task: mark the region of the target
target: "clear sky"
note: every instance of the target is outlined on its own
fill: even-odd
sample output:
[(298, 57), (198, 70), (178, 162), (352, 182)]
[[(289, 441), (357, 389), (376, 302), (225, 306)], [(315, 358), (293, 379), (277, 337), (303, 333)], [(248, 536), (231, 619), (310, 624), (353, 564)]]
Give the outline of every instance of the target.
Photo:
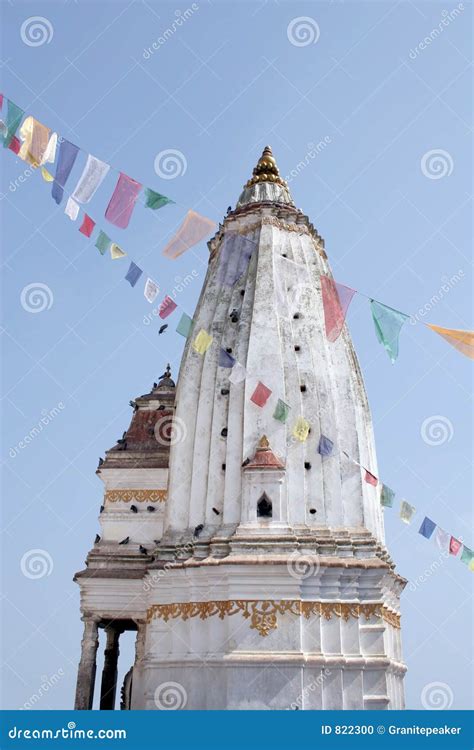
[[(21, 107), (79, 146), (177, 202), (154, 213), (138, 205), (128, 230), (115, 229), (102, 217), (118, 175), (111, 172), (89, 206), (92, 217), (168, 292), (190, 273), (196, 279), (176, 296), (181, 309), (192, 315), (204, 277), (208, 253), (205, 242), (172, 263), (160, 251), (189, 207), (219, 222), (234, 203), (266, 143), (271, 144), (283, 177), (289, 175), (292, 195), (323, 237), (336, 279), (409, 314), (430, 307), (419, 319), (452, 328), (473, 328), (470, 256), (471, 184), (471, 10), (468, 3), (404, 2), (221, 2), (210, 0), (179, 4), (149, 0), (126, 2), (20, 2), (2, 2), (2, 90)], [(79, 589), (72, 581), (95, 537), (103, 487), (94, 474), (98, 460), (129, 425), (129, 399), (148, 391), (169, 360), (176, 375), (184, 342), (173, 330), (178, 316), (159, 338), (157, 320), (144, 324), (151, 308), (138, 285), (133, 291), (123, 279), (128, 263), (103, 257), (51, 199), (50, 187), (7, 149), (1, 155), (3, 407), (2, 434), (3, 486), (3, 707), (20, 708), (37, 693), (44, 678), (59, 673), (61, 680), (36, 703), (37, 708), (72, 708), (82, 626), (79, 617)], [(472, 544), (472, 447), (471, 363), (423, 325), (404, 325), (398, 361), (393, 366), (375, 337), (367, 300), (356, 295), (348, 319), (372, 408), (381, 477), (404, 498), (447, 530)], [(410, 581), (401, 599), (407, 706), (416, 709), (440, 698), (445, 707), (468, 708), (472, 703), (472, 574), (459, 560), (449, 558), (397, 518), (397, 508), (385, 511), (387, 542), (399, 572)], [(48, 574), (36, 579), (23, 574), (21, 559), (34, 548), (46, 551)], [(181, 152), (176, 177), (163, 179), (163, 162), (156, 155), (169, 149)], [(42, 284), (48, 310), (29, 312), (26, 286)], [(27, 446), (18, 445), (53, 408), (56, 415)], [(122, 648), (121, 675), (133, 663), (131, 638)], [(35, 37), (29, 18), (40, 16), (45, 37)], [(68, 184), (73, 187), (85, 160), (82, 153)], [(187, 19), (159, 39), (188, 8)], [(308, 36), (293, 19), (307, 16)], [(316, 155), (311, 145), (323, 142)]]

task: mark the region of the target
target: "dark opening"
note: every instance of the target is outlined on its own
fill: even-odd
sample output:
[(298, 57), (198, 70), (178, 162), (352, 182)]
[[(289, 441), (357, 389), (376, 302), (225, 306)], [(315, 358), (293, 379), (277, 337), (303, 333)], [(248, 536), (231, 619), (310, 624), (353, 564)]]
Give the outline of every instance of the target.
[(293, 316), (293, 319), (298, 319), (300, 318), (300, 314), (299, 313), (295, 313)]
[(306, 392), (306, 384), (305, 386), (304, 384), (300, 386), (300, 391), (302, 392)]
[(299, 345), (295, 345), (294, 350), (298, 352), (299, 350), (300, 352), (301, 347)]
[(311, 463), (309, 462), (305, 462), (304, 465), (305, 469), (307, 470), (311, 469)]
[(257, 517), (261, 517), (272, 518), (272, 503), (264, 493), (260, 499), (257, 505)]
[(312, 508), (309, 510), (310, 514), (316, 514), (316, 512), (317, 512), (315, 508)]

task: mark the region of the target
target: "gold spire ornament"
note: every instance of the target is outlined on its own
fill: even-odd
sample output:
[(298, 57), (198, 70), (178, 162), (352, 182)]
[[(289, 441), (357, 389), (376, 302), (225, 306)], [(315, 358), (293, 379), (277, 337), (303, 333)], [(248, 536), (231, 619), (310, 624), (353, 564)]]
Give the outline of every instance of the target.
[(287, 183), (279, 175), (279, 170), (278, 168), (270, 146), (265, 146), (262, 155), (253, 171), (253, 177), (246, 183), (245, 187), (250, 187), (255, 184), (263, 182), (272, 182), (287, 187)]

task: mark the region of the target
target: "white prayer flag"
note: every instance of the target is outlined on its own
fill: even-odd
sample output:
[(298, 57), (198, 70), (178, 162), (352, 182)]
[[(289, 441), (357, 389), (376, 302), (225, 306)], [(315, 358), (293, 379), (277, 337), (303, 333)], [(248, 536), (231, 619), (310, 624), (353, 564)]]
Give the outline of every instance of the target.
[(91, 199), (106, 176), (110, 168), (106, 163), (89, 154), (82, 174), (74, 190), (72, 197), (80, 203), (88, 203)]
[(69, 196), (65, 209), (65, 213), (72, 221), (76, 220), (79, 213), (79, 205)]
[(246, 369), (240, 363), (236, 362), (231, 371), (229, 375), (229, 381), (234, 384), (238, 384), (245, 380), (246, 376)]
[(41, 164), (50, 163), (54, 163), (56, 157), (56, 153), (58, 136), (56, 132), (53, 132), (49, 139), (47, 146), (42, 159)]
[(149, 303), (153, 303), (157, 296), (159, 292), (159, 287), (151, 278), (147, 278), (144, 290), (144, 295)]
[(438, 547), (443, 551), (449, 551), (449, 547), (450, 543), (451, 535), (438, 526), (437, 526), (435, 534), (435, 540)]

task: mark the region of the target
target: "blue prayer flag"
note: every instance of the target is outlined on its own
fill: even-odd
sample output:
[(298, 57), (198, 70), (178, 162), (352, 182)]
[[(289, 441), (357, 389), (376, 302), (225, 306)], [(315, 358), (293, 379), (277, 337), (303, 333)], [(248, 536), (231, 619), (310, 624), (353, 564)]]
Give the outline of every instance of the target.
[(130, 264), (130, 266), (125, 278), (133, 288), (142, 274), (142, 270), (132, 261)]
[(429, 517), (425, 517), (421, 525), (418, 533), (419, 533), (423, 536), (428, 539), (432, 536), (433, 532), (436, 527), (436, 523), (434, 523)]
[(52, 188), (52, 196), (58, 205), (61, 203), (64, 193), (63, 188), (66, 183), (70, 173), (74, 165), (79, 150), (77, 146), (64, 139), (60, 141), (60, 147), (55, 177)]
[(236, 360), (227, 352), (221, 347), (219, 354), (219, 366), (226, 368), (232, 368), (235, 364)]
[(323, 435), (321, 435), (320, 438), (318, 449), (319, 454), (323, 456), (327, 456), (331, 455), (333, 450), (334, 444), (330, 439)]

